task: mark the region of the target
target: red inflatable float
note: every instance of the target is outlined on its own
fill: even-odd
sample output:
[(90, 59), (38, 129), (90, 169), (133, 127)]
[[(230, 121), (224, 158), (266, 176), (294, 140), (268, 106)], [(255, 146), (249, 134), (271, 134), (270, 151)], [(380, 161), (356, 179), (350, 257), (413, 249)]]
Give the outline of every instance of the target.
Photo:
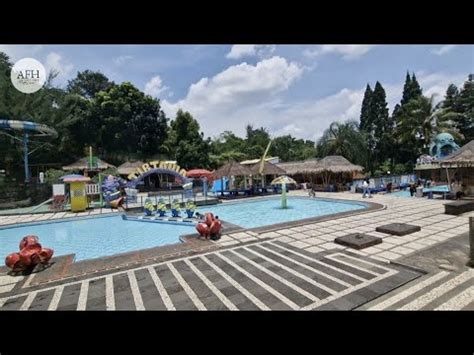
[(10, 268), (14, 272), (19, 272), (35, 266), (39, 264), (45, 265), (48, 264), (54, 253), (52, 249), (47, 248), (43, 248), (39, 242), (39, 238), (33, 235), (29, 235), (24, 237), (21, 241), (19, 245), (20, 253), (13, 253), (7, 256), (5, 260), (5, 265)]
[(199, 223), (196, 225), (196, 229), (200, 235), (208, 239), (209, 237), (214, 240), (218, 240), (220, 236), (220, 232), (222, 227), (220, 220), (211, 213), (206, 213), (204, 217), (204, 222)]

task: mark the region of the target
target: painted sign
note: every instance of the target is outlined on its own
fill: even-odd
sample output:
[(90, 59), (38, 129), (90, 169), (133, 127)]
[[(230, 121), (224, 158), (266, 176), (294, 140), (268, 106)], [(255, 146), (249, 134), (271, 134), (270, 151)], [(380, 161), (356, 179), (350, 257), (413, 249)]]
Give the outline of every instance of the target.
[(175, 172), (179, 175), (186, 176), (186, 170), (181, 168), (180, 166), (174, 163), (163, 161), (153, 161), (144, 164), (133, 172), (128, 175), (128, 180), (133, 180), (137, 179), (148, 172), (155, 169), (168, 170)]

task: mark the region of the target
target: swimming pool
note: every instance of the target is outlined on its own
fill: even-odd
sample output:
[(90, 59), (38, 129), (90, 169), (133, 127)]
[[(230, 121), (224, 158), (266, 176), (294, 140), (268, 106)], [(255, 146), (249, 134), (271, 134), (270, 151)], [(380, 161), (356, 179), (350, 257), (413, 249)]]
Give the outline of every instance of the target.
[[(17, 252), (20, 240), (26, 235), (33, 234), (38, 236), (42, 246), (54, 249), (56, 256), (71, 254), (76, 254), (75, 261), (90, 259), (170, 244), (179, 243), (179, 236), (196, 233), (194, 225), (174, 223), (153, 223), (122, 219), (121, 215), (70, 220), (62, 220), (18, 225), (11, 227), (0, 228), (0, 257), (4, 257), (13, 252)], [(280, 209), (281, 202), (279, 197), (249, 201), (241, 201), (231, 202), (219, 205), (203, 206), (198, 209), (201, 213), (210, 212), (227, 222), (246, 228), (252, 228), (332, 214), (362, 209), (367, 207), (365, 203), (292, 197), (288, 197), (288, 209)]]
[(288, 209), (280, 209), (281, 202), (279, 197), (262, 200), (239, 202), (230, 202), (219, 205), (205, 206), (199, 208), (200, 212), (211, 212), (223, 220), (240, 226), (246, 228), (254, 228), (274, 224), (299, 220), (314, 217), (362, 209), (367, 207), (365, 203), (339, 201), (292, 197), (288, 197)]
[(161, 223), (147, 223), (123, 220), (120, 215), (107, 217), (91, 218), (76, 220), (57, 221), (39, 224), (22, 225), (4, 229), (0, 229), (0, 257), (5, 258), (8, 254), (18, 251), (18, 246), (21, 238), (29, 234), (37, 235), (42, 246), (54, 249), (54, 256), (70, 254), (76, 254), (76, 261), (95, 258), (175, 243), (179, 243), (179, 235), (192, 234), (195, 230), (193, 226)]

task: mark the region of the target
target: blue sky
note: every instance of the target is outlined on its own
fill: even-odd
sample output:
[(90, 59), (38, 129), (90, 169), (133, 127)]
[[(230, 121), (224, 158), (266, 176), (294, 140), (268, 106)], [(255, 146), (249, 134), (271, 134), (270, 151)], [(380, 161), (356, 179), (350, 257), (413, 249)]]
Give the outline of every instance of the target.
[(153, 96), (159, 98), (168, 117), (173, 118), (178, 107), (188, 110), (199, 122), (205, 134), (212, 137), (225, 130), (231, 130), (242, 136), (247, 123), (268, 128), (271, 134), (291, 134), (297, 137), (316, 140), (333, 120), (359, 119), (361, 101), (366, 83), (373, 87), (378, 79), (386, 89), (390, 110), (400, 99), (406, 71), (415, 72), (427, 97), (435, 93), (437, 101), (441, 99), (450, 83), (460, 86), (470, 73), (474, 73), (474, 46), (464, 45), (276, 45), (39, 45), (26, 46), (0, 45), (0, 50), (10, 55), (13, 61), (26, 57), (32, 57), (41, 61), (48, 70), (54, 69), (60, 73), (55, 82), (59, 86), (63, 86), (80, 71), (87, 69), (100, 71), (116, 82), (130, 81), (140, 89)]

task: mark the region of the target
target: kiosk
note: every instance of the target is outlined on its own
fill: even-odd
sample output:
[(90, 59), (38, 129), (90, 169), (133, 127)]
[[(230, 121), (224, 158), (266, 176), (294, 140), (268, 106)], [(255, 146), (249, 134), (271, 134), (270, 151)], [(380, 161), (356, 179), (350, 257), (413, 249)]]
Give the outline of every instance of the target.
[(88, 204), (86, 192), (86, 182), (90, 182), (90, 178), (82, 176), (83, 177), (75, 177), (65, 178), (63, 181), (70, 184), (70, 190), (71, 212), (79, 212), (87, 210)]

